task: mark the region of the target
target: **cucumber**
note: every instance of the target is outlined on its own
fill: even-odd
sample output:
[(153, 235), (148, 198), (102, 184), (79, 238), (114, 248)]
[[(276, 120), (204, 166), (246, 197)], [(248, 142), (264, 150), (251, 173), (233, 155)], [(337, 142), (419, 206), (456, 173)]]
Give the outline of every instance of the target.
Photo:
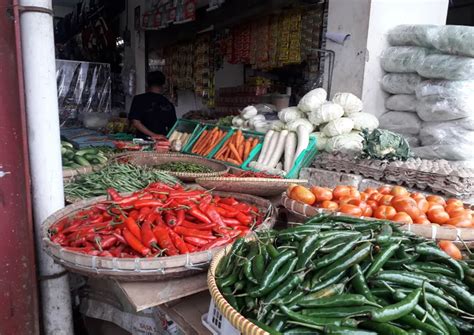
[(62, 146), (61, 149), (61, 154), (63, 155), (67, 152), (67, 148)]
[(73, 151), (71, 150), (67, 150), (65, 154), (62, 156), (70, 160), (73, 159), (73, 158), (75, 155)]
[(70, 166), (72, 168), (79, 168), (82, 166), (80, 165), (75, 163), (71, 163)]
[(96, 158), (94, 158), (88, 161), (92, 164), (100, 164), (100, 161)]
[(94, 160), (92, 159), (97, 159), (97, 155), (86, 153), (88, 154), (85, 154), (81, 157), (83, 157), (89, 161)]
[(72, 149), (74, 148), (72, 144), (66, 141), (61, 141), (61, 145), (64, 147), (66, 147)]
[(78, 164), (82, 166), (91, 166), (91, 165), (87, 159), (85, 159), (85, 158), (78, 155), (77, 155), (75, 156), (74, 157), (74, 161)]
[(105, 157), (97, 155), (96, 158), (97, 159), (98, 159), (100, 164), (104, 164), (109, 160)]
[(81, 156), (85, 156), (83, 155), (88, 154), (97, 155), (98, 154), (98, 150), (94, 148), (89, 148), (85, 149), (77, 150), (76, 155)]

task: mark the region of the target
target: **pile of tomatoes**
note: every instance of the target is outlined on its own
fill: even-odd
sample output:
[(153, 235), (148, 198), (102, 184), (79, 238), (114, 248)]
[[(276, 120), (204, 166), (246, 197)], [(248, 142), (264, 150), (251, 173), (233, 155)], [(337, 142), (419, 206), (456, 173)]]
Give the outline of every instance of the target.
[(354, 216), (373, 217), (403, 223), (428, 224), (432, 223), (463, 228), (474, 228), (474, 219), (471, 210), (465, 208), (461, 200), (452, 198), (447, 200), (437, 195), (426, 195), (416, 192), (411, 194), (406, 188), (399, 186), (384, 186), (377, 188), (368, 188), (361, 192), (356, 187), (339, 185), (332, 189), (316, 186), (309, 188), (292, 184), (288, 189), (288, 196), (292, 199), (317, 207), (339, 212)]

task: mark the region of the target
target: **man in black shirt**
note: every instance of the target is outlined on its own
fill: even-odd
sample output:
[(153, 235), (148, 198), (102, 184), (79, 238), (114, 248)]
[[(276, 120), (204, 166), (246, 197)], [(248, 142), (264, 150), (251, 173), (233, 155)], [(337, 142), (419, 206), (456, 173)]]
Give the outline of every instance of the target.
[(177, 119), (175, 109), (172, 103), (165, 97), (161, 94), (163, 85), (165, 84), (165, 77), (162, 72), (158, 71), (149, 73), (147, 78), (148, 92), (134, 97), (130, 108), (129, 119), (137, 130), (137, 136), (143, 138), (151, 137), (152, 138), (161, 137), (158, 135), (166, 135), (173, 126)]

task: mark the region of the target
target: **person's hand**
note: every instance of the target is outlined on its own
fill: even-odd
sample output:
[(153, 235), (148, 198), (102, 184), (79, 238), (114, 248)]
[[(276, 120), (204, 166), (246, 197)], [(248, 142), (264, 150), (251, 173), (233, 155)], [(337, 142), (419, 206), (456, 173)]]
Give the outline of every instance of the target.
[(158, 134), (157, 134), (153, 136), (152, 135), (153, 140), (157, 141), (162, 140), (166, 140), (167, 138), (166, 136)]

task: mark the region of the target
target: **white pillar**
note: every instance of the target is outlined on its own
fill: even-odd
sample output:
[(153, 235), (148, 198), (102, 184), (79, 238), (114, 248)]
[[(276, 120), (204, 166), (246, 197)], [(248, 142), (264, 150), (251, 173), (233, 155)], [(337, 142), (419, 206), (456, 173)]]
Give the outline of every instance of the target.
[[(43, 316), (44, 334), (50, 335), (68, 335), (73, 334), (71, 303), (68, 278), (62, 267), (54, 263), (52, 259), (44, 253), (40, 236), (42, 222), (51, 214), (64, 206), (63, 186), (57, 94), (53, 22), (52, 14), (27, 8), (20, 16), (22, 49), (25, 89), (28, 133), (29, 153), (31, 172), (34, 221), (40, 278), (43, 277), (40, 284), (41, 294), (41, 309)], [(20, 6), (33, 6), (40, 9), (52, 10), (51, 0), (20, 0)]]

